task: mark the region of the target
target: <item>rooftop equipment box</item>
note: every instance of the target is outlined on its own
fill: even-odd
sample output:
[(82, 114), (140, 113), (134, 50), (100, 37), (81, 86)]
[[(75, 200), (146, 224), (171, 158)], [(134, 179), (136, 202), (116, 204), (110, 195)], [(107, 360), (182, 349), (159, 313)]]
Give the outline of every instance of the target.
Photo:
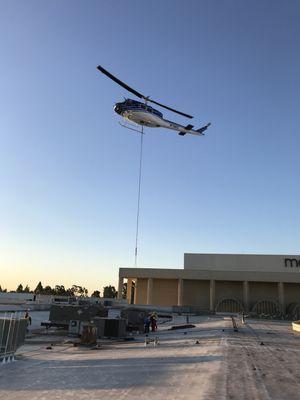
[(64, 323), (68, 325), (71, 320), (87, 321), (91, 321), (96, 316), (102, 317), (106, 317), (108, 311), (102, 306), (98, 304), (92, 304), (87, 305), (51, 305), (49, 319), (51, 322), (55, 322)]
[(93, 320), (94, 325), (97, 327), (97, 334), (98, 338), (105, 337), (118, 337), (116, 338), (125, 337), (126, 335), (126, 319), (116, 318), (112, 319), (108, 318), (103, 318), (95, 317)]

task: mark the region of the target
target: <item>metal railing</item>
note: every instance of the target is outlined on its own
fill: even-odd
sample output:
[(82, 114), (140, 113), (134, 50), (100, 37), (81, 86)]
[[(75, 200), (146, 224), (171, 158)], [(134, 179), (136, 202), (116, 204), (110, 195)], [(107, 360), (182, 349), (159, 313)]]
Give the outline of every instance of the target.
[(17, 349), (19, 347), (24, 343), (26, 334), (28, 321), (22, 317), (20, 313), (4, 313), (0, 315), (0, 362), (3, 364), (14, 361), (14, 356)]

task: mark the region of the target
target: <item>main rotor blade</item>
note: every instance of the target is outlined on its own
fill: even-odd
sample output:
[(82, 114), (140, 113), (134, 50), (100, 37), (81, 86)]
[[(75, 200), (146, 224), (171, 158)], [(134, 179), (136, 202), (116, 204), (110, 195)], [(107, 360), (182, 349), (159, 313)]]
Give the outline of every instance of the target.
[(151, 99), (150, 98), (143, 95), (132, 88), (117, 78), (108, 71), (101, 66), (99, 65), (98, 64), (97, 69), (108, 77), (127, 90), (136, 96), (140, 98), (153, 103), (173, 112), (188, 118), (193, 118), (193, 116), (187, 114), (176, 110), (170, 107), (164, 105)]
[(117, 78), (109, 72), (102, 67), (103, 66), (98, 65), (97, 68), (97, 69), (111, 79), (124, 88), (136, 96), (143, 99), (146, 99), (146, 96), (145, 96), (133, 89), (123, 82)]
[(176, 110), (170, 107), (164, 105), (160, 103), (155, 101), (148, 98), (147, 101), (148, 101), (160, 106), (173, 112), (188, 118), (193, 118), (193, 116), (187, 114)]

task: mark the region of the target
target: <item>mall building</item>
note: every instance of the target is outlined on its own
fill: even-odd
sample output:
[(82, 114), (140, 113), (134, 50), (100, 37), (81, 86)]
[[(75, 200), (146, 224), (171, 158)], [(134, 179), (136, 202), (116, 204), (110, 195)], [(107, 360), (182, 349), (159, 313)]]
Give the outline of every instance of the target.
[(238, 254), (203, 254), (185, 253), (184, 258), (184, 269), (128, 268), (119, 268), (119, 289), (117, 293), (121, 294), (123, 284), (127, 279), (127, 302), (141, 305), (147, 305), (171, 307), (207, 312), (252, 312), (257, 314), (280, 315), (289, 315), (300, 320), (300, 255), (260, 255)]

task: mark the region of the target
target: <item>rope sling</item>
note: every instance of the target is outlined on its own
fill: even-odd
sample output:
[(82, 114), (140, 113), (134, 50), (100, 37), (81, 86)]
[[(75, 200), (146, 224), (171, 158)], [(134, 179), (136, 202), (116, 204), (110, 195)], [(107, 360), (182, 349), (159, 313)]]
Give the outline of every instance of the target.
[(137, 207), (136, 224), (136, 229), (135, 248), (135, 267), (137, 267), (138, 257), (138, 246), (139, 226), (140, 208), (141, 188), (142, 168), (143, 147), (143, 145), (144, 127), (142, 126), (140, 133), (141, 133), (140, 140), (140, 151), (139, 168), (138, 189)]

